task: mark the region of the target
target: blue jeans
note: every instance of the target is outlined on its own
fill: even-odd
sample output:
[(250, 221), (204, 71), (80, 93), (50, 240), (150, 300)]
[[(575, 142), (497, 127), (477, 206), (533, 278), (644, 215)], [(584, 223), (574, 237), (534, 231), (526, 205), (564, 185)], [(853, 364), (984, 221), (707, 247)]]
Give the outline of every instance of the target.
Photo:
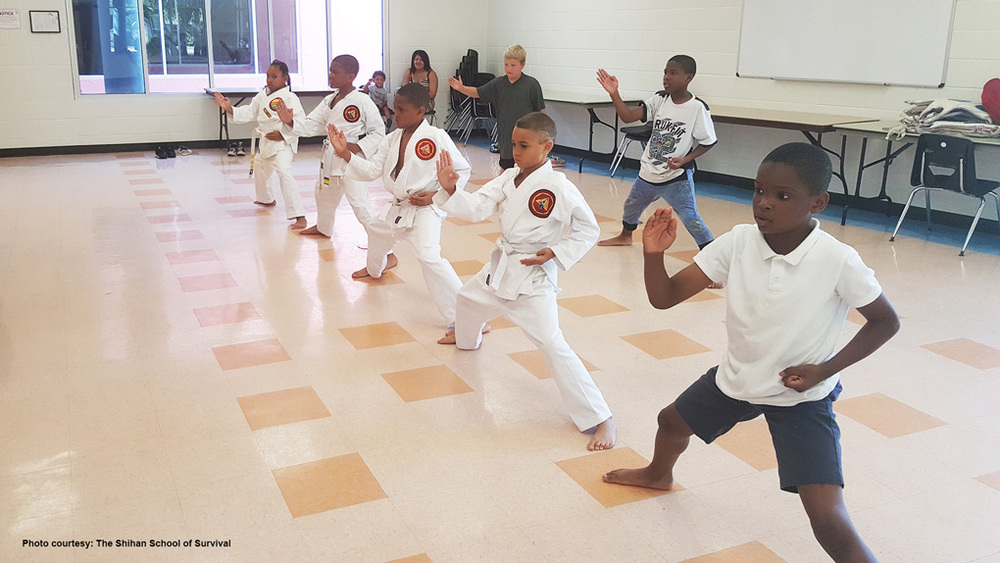
[(699, 247), (702, 247), (715, 239), (697, 210), (694, 190), (693, 169), (687, 169), (684, 174), (674, 181), (661, 185), (653, 185), (640, 178), (636, 179), (624, 204), (623, 226), (626, 231), (636, 231), (641, 216), (648, 206), (661, 197), (673, 208), (675, 216), (680, 219)]

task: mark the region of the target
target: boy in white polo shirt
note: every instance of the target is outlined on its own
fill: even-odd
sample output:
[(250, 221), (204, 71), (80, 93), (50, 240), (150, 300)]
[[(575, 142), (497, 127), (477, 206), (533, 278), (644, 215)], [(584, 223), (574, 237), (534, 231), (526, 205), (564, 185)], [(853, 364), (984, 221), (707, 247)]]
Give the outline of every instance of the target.
[[(854, 249), (822, 231), (813, 215), (823, 210), (829, 201), (830, 161), (822, 149), (806, 143), (790, 143), (771, 151), (758, 170), (753, 201), (754, 225), (738, 225), (700, 252), (689, 266), (670, 278), (664, 267), (663, 254), (675, 241), (678, 220), (670, 208), (657, 210), (643, 229), (645, 283), (650, 304), (664, 310), (698, 293), (713, 282), (725, 282), (727, 289), (727, 350), (721, 364), (702, 376), (659, 414), (653, 459), (646, 468), (616, 470), (604, 475), (605, 482), (668, 490), (673, 486), (672, 468), (694, 434), (709, 444), (739, 422), (765, 415), (775, 448), (781, 489), (798, 493), (820, 544), (835, 561), (872, 561), (876, 559), (854, 529), (844, 504), (839, 435), (832, 404), (841, 391), (838, 372), (871, 354), (896, 333), (900, 321), (873, 274)], [(857, 308), (867, 322), (841, 351), (833, 353), (850, 307)]]

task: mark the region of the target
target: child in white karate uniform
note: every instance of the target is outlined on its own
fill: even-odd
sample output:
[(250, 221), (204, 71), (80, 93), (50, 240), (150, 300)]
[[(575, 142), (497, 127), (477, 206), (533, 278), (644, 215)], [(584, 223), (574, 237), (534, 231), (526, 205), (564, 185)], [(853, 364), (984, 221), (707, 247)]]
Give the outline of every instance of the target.
[(248, 106), (233, 107), (229, 99), (216, 91), (215, 98), (218, 105), (232, 116), (233, 123), (240, 124), (256, 120), (262, 137), (260, 143), (260, 169), (254, 176), (256, 196), (255, 204), (266, 206), (275, 206), (275, 198), (268, 181), (273, 171), (277, 172), (280, 187), (285, 204), (287, 218), (295, 221), (290, 228), (301, 229), (306, 226), (305, 212), (291, 168), (293, 158), (298, 146), (298, 136), (290, 131), (282, 131), (278, 111), (282, 106), (304, 114), (299, 98), (290, 89), (290, 80), (287, 64), (275, 59), (267, 69), (266, 87), (254, 97)]
[[(328, 77), (329, 86), (336, 91), (326, 97), (307, 117), (297, 119), (293, 110), (280, 110), (279, 114), (284, 125), (282, 132), (300, 137), (322, 135), (327, 136), (327, 124), (334, 124), (344, 134), (351, 152), (364, 156), (372, 154), (384, 136), (384, 125), (377, 107), (368, 96), (354, 88), (353, 83), (359, 70), (359, 61), (353, 56), (347, 54), (337, 56), (331, 61)], [(346, 161), (339, 159), (326, 138), (320, 164), (320, 173), (315, 186), (315, 197), (317, 205), (317, 221), (315, 225), (300, 231), (300, 235), (332, 236), (336, 210), (345, 194), (357, 218), (366, 228), (374, 213), (373, 205), (365, 182), (351, 179), (344, 176)]]
[(514, 166), (475, 192), (465, 192), (456, 184), (460, 176), (455, 172), (450, 153), (442, 152), (438, 166), (441, 189), (433, 200), (449, 214), (476, 223), (498, 212), (502, 230), (488, 264), (459, 290), (455, 326), (438, 343), (455, 344), (462, 350), (474, 350), (480, 346), (486, 321), (501, 313), (522, 328), (526, 336), (541, 350), (571, 417), (581, 431), (593, 431), (588, 450), (612, 449), (616, 440), (616, 432), (610, 409), (582, 362), (569, 346), (558, 325), (557, 270), (567, 270), (587, 253), (598, 240), (600, 229), (592, 212), (581, 193), (562, 173), (553, 171), (548, 156), (556, 135), (555, 122), (542, 112), (533, 112), (518, 120), (512, 133)]
[(334, 124), (329, 126), (329, 137), (336, 154), (347, 162), (345, 175), (358, 180), (371, 181), (381, 177), (385, 188), (394, 198), (368, 224), (369, 240), (367, 266), (353, 273), (353, 278), (380, 277), (384, 271), (396, 265), (396, 257), (390, 253), (396, 243), (405, 239), (413, 247), (421, 264), (424, 278), (433, 301), (447, 323), (454, 322), (456, 297), (461, 281), (448, 261), (441, 257), (440, 235), (442, 222), (446, 216), (432, 201), (433, 195), (439, 188), (436, 163), (439, 152), (445, 150), (452, 152), (458, 185), (464, 186), (470, 177), (471, 167), (459, 153), (456, 146), (445, 131), (426, 123), (423, 119), (430, 100), (425, 86), (415, 83), (405, 85), (399, 89), (394, 98), (394, 111), (398, 128), (383, 139), (371, 157), (361, 158), (351, 152), (344, 134)]

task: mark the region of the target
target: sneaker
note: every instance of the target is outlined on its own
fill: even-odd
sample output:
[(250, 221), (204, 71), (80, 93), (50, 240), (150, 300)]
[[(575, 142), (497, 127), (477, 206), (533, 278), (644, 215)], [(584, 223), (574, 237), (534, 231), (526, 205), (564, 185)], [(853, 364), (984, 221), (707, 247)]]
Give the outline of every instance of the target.
[(236, 156), (245, 156), (245, 151), (242, 142), (239, 142), (236, 149)]
[(167, 146), (165, 149), (166, 154), (167, 158), (175, 158), (176, 154), (175, 150), (171, 147)]
[(228, 150), (227, 155), (230, 156), (237, 156), (237, 152), (236, 145), (235, 143), (231, 143)]
[(552, 167), (566, 167), (566, 161), (558, 156), (550, 156), (550, 160)]
[(492, 143), (489, 150), (492, 153), (500, 153), (500, 149), (498, 143)]
[(176, 149), (176, 153), (183, 156), (187, 156), (192, 154), (193, 152), (192, 150), (183, 145), (181, 145)]
[(164, 159), (168, 158), (167, 155), (166, 151), (163, 146), (158, 146), (155, 150), (155, 155), (157, 159)]

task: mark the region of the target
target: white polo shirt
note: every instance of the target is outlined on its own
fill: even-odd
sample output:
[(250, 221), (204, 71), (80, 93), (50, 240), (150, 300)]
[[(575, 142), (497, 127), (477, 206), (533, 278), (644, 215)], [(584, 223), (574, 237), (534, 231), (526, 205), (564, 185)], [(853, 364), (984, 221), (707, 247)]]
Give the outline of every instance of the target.
[(817, 219), (812, 219), (813, 230), (797, 248), (787, 255), (776, 254), (768, 245), (755, 224), (738, 225), (717, 239), (693, 258), (696, 264), (712, 281), (725, 281), (727, 296), (727, 350), (717, 372), (716, 384), (729, 397), (757, 404), (787, 406), (821, 399), (831, 392), (840, 378), (838, 373), (802, 393), (783, 386), (779, 373), (789, 367), (806, 364), (821, 364), (833, 355), (849, 309), (868, 305), (881, 295), (882, 290), (872, 271), (862, 261), (856, 250), (821, 230)]

